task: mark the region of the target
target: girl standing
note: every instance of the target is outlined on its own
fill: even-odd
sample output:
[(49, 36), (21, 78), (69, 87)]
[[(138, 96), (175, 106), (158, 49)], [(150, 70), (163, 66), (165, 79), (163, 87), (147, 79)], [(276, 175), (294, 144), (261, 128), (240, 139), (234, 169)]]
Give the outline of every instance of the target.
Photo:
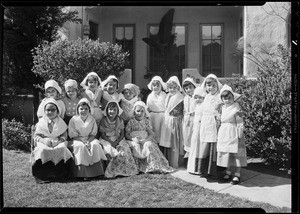
[(148, 95), (146, 103), (150, 114), (150, 119), (153, 130), (155, 134), (155, 138), (158, 143), (160, 144), (161, 140), (162, 130), (162, 126), (164, 122), (165, 105), (166, 93), (161, 90), (166, 90), (166, 84), (165, 84), (160, 76), (154, 76), (148, 85), (148, 87), (152, 92)]
[(104, 89), (103, 96), (101, 100), (102, 108), (103, 111), (107, 103), (111, 100), (115, 100), (119, 103), (122, 98), (123, 100), (123, 94), (119, 94), (117, 91), (119, 88), (119, 81), (116, 76), (112, 75), (109, 75), (106, 80), (102, 82), (102, 88)]
[(195, 114), (193, 122), (193, 128), (192, 132), (191, 143), (188, 160), (187, 167), (187, 171), (192, 174), (200, 174), (200, 167), (199, 162), (201, 147), (200, 138), (199, 134), (202, 115), (202, 110), (203, 106), (202, 104), (205, 97), (207, 93), (206, 92), (203, 88), (204, 87), (197, 87), (194, 92), (193, 98), (195, 101), (196, 105), (195, 110)]
[(92, 115), (95, 119), (98, 126), (103, 116), (101, 109), (101, 99), (103, 91), (102, 92), (101, 85), (101, 80), (97, 73), (93, 72), (90, 72), (84, 79), (80, 84), (83, 88), (84, 90), (81, 95), (81, 97), (88, 99), (89, 102), (93, 111), (92, 110)]
[(37, 114), (38, 118), (42, 118), (44, 114), (44, 111), (45, 103), (48, 98), (52, 98), (56, 100), (58, 105), (59, 105), (61, 111), (59, 112), (59, 116), (63, 119), (65, 115), (65, 106), (63, 101), (61, 100), (60, 99), (60, 94), (62, 94), (62, 90), (58, 83), (54, 80), (48, 80), (45, 84), (45, 92), (46, 96), (41, 102), (38, 108)]
[(203, 105), (202, 113), (203, 115), (201, 120), (200, 129), (200, 146), (201, 148), (199, 157), (200, 173), (200, 177), (213, 176), (211, 177), (217, 178), (216, 158), (217, 156), (216, 148), (217, 136), (217, 128), (218, 124), (217, 123), (216, 118), (219, 114), (217, 109), (221, 103), (221, 100), (219, 95), (222, 85), (214, 74), (209, 74), (205, 79), (201, 86), (208, 94), (206, 95), (202, 105)]
[(123, 112), (121, 115), (121, 117), (124, 121), (126, 125), (129, 120), (134, 117), (133, 112), (133, 107), (135, 103), (136, 102), (140, 100), (140, 99), (138, 96), (140, 93), (139, 87), (137, 85), (130, 83), (127, 84), (125, 84), (122, 93), (124, 95), (124, 99), (122, 99), (120, 103), (120, 107), (122, 108)]
[(87, 180), (91, 177), (96, 177), (104, 174), (103, 166), (102, 165), (101, 160), (107, 160), (107, 159), (101, 146), (99, 140), (95, 139), (97, 131), (97, 126), (95, 118), (91, 114), (92, 108), (89, 102), (86, 98), (82, 98), (79, 102), (76, 108), (76, 115), (71, 118), (69, 124), (69, 130), (68, 128), (69, 136), (73, 142), (73, 148), (75, 160), (75, 177), (79, 177), (84, 178)]
[(195, 88), (197, 87), (197, 85), (193, 79), (189, 77), (187, 77), (183, 82), (183, 90), (185, 94), (184, 99), (184, 105), (183, 110), (184, 114), (183, 119), (183, 139), (184, 149), (186, 152), (185, 157), (186, 159), (189, 155), (193, 127), (193, 123), (195, 112), (196, 103), (192, 96), (193, 96)]
[(32, 164), (32, 173), (35, 178), (37, 183), (42, 183), (58, 181), (64, 181), (72, 176), (72, 167), (74, 162), (72, 154), (67, 147), (67, 126), (63, 120), (59, 117), (59, 113), (61, 110), (56, 100), (52, 98), (48, 98), (44, 103), (44, 113), (43, 117), (39, 119), (39, 121), (36, 125), (36, 129), (34, 133), (34, 142), (36, 146), (32, 154), (31, 160)]
[(169, 162), (170, 166), (177, 168), (182, 164), (184, 152), (183, 145), (182, 129), (183, 107), (183, 101), (184, 97), (181, 92), (182, 90), (178, 79), (176, 76), (172, 76), (167, 82), (167, 91), (169, 92), (166, 97), (165, 104), (165, 121), (162, 127), (162, 131), (163, 135), (161, 137), (160, 146), (164, 147), (163, 150), (164, 154)]
[(79, 99), (77, 95), (78, 88), (76, 80), (70, 79), (68, 79), (64, 84), (66, 95), (62, 101), (64, 102), (66, 110), (64, 121), (68, 124), (70, 119), (75, 115), (76, 115), (76, 107), (79, 101)]
[(106, 106), (104, 113), (105, 116), (102, 119), (100, 123), (100, 129), (101, 137), (100, 141), (109, 160), (108, 166), (105, 171), (105, 177), (110, 178), (116, 177), (117, 175), (124, 176), (129, 176), (138, 174), (138, 169), (134, 159), (130, 148), (128, 144), (124, 138), (124, 123), (120, 116), (122, 110), (116, 101), (110, 100)]
[(129, 142), (132, 147), (133, 155), (136, 157), (136, 161), (138, 165), (139, 171), (146, 173), (152, 172), (161, 173), (169, 173), (175, 170), (169, 166), (168, 162), (164, 156), (161, 152), (153, 137), (154, 134), (149, 120), (145, 116), (147, 111), (147, 107), (145, 103), (141, 101), (137, 101), (134, 106), (134, 118), (130, 119), (125, 129), (125, 137)]
[(244, 127), (239, 105), (236, 101), (241, 95), (233, 92), (232, 88), (225, 84), (222, 88), (220, 94), (221, 99), (223, 103), (221, 110), (221, 125), (218, 133), (217, 150), (218, 154), (217, 159), (217, 165), (221, 167), (226, 167), (226, 173), (222, 180), (226, 182), (230, 180), (231, 174), (231, 167), (235, 167), (235, 172), (231, 184), (238, 184), (240, 181), (240, 171), (241, 167), (246, 167), (247, 165), (246, 149), (243, 137), (243, 131)]

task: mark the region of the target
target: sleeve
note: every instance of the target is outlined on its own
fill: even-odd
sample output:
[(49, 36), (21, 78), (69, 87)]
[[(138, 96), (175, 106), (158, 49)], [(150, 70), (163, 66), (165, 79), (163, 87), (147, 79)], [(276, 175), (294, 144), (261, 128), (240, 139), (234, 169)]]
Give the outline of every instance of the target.
[[(38, 142), (41, 138), (42, 139), (46, 137), (44, 135), (39, 133), (35, 130), (34, 134), (33, 135), (34, 142)], [(39, 124), (38, 122), (36, 125), (36, 130)]]
[(148, 135), (154, 134), (152, 126), (149, 119), (145, 119), (146, 126), (146, 130), (148, 133)]
[(65, 104), (61, 99), (61, 111), (60, 115), (62, 119), (64, 118), (66, 110)]
[(75, 122), (73, 118), (74, 117), (72, 117), (69, 122), (68, 131), (69, 136), (71, 139), (75, 137), (78, 137), (79, 135), (78, 131), (77, 131), (75, 126)]
[(130, 134), (132, 130), (131, 131), (132, 127), (132, 120), (129, 120), (129, 121), (126, 126), (125, 128), (125, 132), (128, 134)]
[(37, 112), (37, 117), (39, 118), (43, 117), (44, 113), (44, 107), (45, 103), (43, 99), (39, 106)]
[(120, 119), (120, 124), (119, 128), (122, 129), (126, 128), (125, 127), (124, 122), (122, 118), (118, 118)]
[(93, 120), (92, 127), (93, 125), (90, 135), (94, 136), (98, 135), (97, 134), (98, 129), (96, 121), (93, 117)]
[(239, 138), (242, 138), (243, 137), (244, 127), (244, 123), (241, 110), (239, 109), (240, 110), (236, 113), (236, 117), (235, 115), (237, 125), (238, 133)]

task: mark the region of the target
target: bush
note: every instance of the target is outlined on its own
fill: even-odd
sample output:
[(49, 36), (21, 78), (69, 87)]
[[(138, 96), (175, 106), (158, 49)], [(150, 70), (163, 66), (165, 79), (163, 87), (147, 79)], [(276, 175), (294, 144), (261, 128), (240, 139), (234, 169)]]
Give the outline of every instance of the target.
[(102, 80), (109, 75), (121, 76), (126, 66), (126, 61), (129, 54), (128, 52), (123, 52), (121, 46), (111, 44), (108, 42), (101, 42), (98, 40), (84, 39), (72, 40), (74, 41), (64, 40), (58, 40), (50, 43), (46, 42), (44, 44), (40, 45), (33, 50), (33, 61), (34, 65), (32, 69), (33, 73), (38, 74), (45, 80), (54, 79), (61, 84), (66, 80), (70, 78), (75, 79), (79, 84), (89, 72), (96, 72)]
[(27, 152), (30, 151), (31, 141), (31, 130), (30, 126), (26, 126), (22, 123), (17, 121), (14, 119), (10, 121), (6, 119), (2, 119), (2, 138), (3, 146), (5, 149), (12, 150), (22, 150)]
[(230, 83), (235, 92), (243, 94), (239, 102), (244, 112), (245, 137), (247, 150), (252, 155), (262, 158), (269, 164), (274, 164), (289, 169), (291, 165), (291, 86), (291, 59), (289, 51), (288, 51), (279, 44), (276, 51), (277, 52), (270, 54), (270, 58), (263, 60), (264, 69), (258, 67), (257, 76), (257, 80), (247, 80), (244, 78), (238, 79)]

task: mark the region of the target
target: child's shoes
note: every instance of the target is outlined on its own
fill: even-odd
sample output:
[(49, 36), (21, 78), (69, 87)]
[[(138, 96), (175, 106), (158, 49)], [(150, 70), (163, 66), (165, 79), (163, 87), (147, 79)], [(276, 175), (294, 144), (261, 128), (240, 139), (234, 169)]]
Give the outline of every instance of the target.
[(235, 173), (235, 174), (231, 182), (232, 185), (235, 185), (240, 183), (240, 173)]

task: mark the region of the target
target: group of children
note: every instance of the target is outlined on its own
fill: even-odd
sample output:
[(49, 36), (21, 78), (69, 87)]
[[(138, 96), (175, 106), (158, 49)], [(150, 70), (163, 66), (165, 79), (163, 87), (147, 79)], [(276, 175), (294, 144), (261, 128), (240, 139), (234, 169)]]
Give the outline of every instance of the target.
[(221, 181), (228, 181), (231, 177), (231, 165), (236, 167), (232, 183), (237, 184), (240, 180), (240, 167), (246, 166), (246, 152), (243, 140), (243, 122), (237, 100), (240, 95), (234, 93), (228, 85), (223, 86), (213, 74), (208, 75), (200, 86), (191, 78), (186, 78), (183, 82), (182, 87), (176, 75), (171, 77), (166, 83), (158, 76), (153, 77), (147, 86), (151, 91), (145, 104), (139, 97), (140, 91), (137, 85), (130, 83), (126, 84), (122, 90), (119, 89), (119, 81), (114, 75), (110, 75), (103, 83), (97, 73), (91, 71), (80, 84), (83, 90), (80, 94), (76, 80), (69, 79), (64, 83), (65, 97), (61, 99), (62, 90), (56, 80), (50, 80), (45, 83), (45, 90), (46, 96), (42, 101), (37, 112), (39, 118), (34, 135), (35, 148), (32, 154), (32, 172), (37, 182), (41, 183), (55, 181), (62, 181), (72, 177), (88, 180), (95, 177), (104, 176), (108, 178), (113, 178), (117, 176), (129, 176), (141, 173), (168, 173), (183, 165), (184, 159), (187, 158), (187, 169), (189, 173), (196, 174), (205, 177), (217, 174), (217, 166), (226, 167), (226, 172)]

